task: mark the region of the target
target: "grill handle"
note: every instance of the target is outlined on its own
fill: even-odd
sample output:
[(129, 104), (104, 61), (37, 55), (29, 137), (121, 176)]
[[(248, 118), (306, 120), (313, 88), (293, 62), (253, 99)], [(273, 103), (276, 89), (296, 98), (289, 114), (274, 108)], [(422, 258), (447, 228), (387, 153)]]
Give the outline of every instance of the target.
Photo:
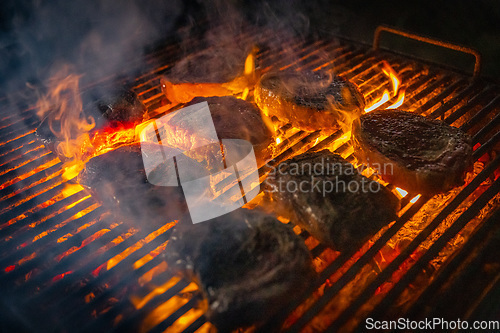
[(419, 41), (442, 47), (461, 52), (475, 56), (475, 62), (473, 76), (474, 79), (478, 77), (480, 72), (481, 66), (481, 55), (477, 50), (463, 46), (454, 44), (423, 36), (384, 25), (381, 25), (376, 28), (374, 35), (373, 50), (378, 50), (380, 45), (380, 37), (382, 32), (384, 31)]

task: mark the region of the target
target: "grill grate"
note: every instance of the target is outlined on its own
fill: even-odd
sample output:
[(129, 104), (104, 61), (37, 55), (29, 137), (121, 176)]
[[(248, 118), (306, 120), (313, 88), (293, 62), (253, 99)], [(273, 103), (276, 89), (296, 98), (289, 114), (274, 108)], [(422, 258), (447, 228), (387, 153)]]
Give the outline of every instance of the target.
[[(401, 199), (402, 209), (397, 220), (356, 253), (335, 253), (320, 243), (310, 248), (314, 256), (324, 266), (310, 290), (298, 291), (300, 302), (286, 304), (277, 316), (260, 331), (281, 327), (288, 331), (339, 329), (362, 330), (363, 319), (367, 317), (429, 316), (431, 304), (442, 304), (433, 294), (447, 284), (459, 286), (474, 272), (461, 266), (473, 251), (478, 252), (470, 260), (480, 266), (481, 247), (488, 249), (488, 235), (497, 228), (500, 181), (494, 179), (500, 160), (494, 153), (499, 141), (500, 87), (439, 66), (341, 39), (327, 40), (305, 40), (285, 39), (277, 50), (270, 41), (272, 34), (259, 33), (256, 28), (238, 36), (242, 41), (257, 42), (261, 47), (258, 57), (259, 69), (264, 71), (272, 67), (306, 69), (331, 69), (357, 84), (368, 102), (377, 99), (390, 84), (379, 68), (386, 60), (400, 75), (407, 93), (405, 102), (401, 107), (461, 128), (473, 136), (475, 171), (465, 185), (446, 194), (411, 202), (412, 193)], [(141, 330), (154, 332), (167, 330), (204, 331), (210, 327), (197, 304), (202, 298), (192, 283), (174, 276), (167, 270), (161, 255), (172, 229), (170, 224), (153, 232), (133, 229), (112, 217), (83, 191), (64, 196), (66, 184), (62, 177), (61, 161), (34, 139), (34, 131), (38, 121), (31, 107), (18, 114), (5, 105), (0, 111), (0, 237), (0, 283), (6, 287), (0, 306), (13, 315), (11, 326), (26, 330), (78, 331)], [(150, 69), (131, 83), (154, 117), (164, 114), (159, 78), (180, 55), (177, 44), (171, 44), (146, 57)], [(339, 131), (326, 138), (318, 132), (305, 133), (287, 125), (279, 129), (282, 137), (275, 163), (310, 149), (317, 150), (337, 145), (336, 151), (354, 163), (348, 143), (337, 141), (343, 136)], [(407, 241), (381, 262), (380, 258), (396, 239), (403, 238)], [(484, 307), (484, 294), (468, 312), (469, 317)], [(464, 244), (447, 252), (446, 248), (457, 241), (458, 236)], [(498, 279), (491, 278), (489, 289), (498, 291)], [(307, 242), (311, 238), (306, 231), (299, 233)], [(433, 260), (442, 260), (431, 273)], [(412, 283), (424, 286), (413, 293)], [(194, 49), (204, 46), (192, 41)]]

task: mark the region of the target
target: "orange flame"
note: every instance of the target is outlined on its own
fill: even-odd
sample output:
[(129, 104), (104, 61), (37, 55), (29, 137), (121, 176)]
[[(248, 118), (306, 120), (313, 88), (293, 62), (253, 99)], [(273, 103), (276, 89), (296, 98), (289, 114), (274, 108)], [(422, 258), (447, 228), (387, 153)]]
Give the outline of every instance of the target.
[(255, 64), (253, 52), (251, 54), (250, 52), (245, 61), (244, 74), (248, 76), (249, 75), (253, 75), (255, 71)]
[[(93, 118), (85, 116), (79, 86), (80, 75), (72, 73), (70, 66), (64, 66), (47, 82), (48, 93), (40, 97), (36, 104), (38, 116), (46, 121), (51, 131), (58, 139), (56, 150), (59, 156), (69, 159), (64, 161), (62, 177), (65, 181), (76, 177), (90, 158), (100, 155), (112, 149), (138, 140), (138, 135), (143, 126), (134, 127), (132, 123), (124, 124), (119, 127), (95, 129), (95, 122)], [(72, 191), (67, 189), (64, 195), (70, 195)]]
[(166, 111), (176, 105), (189, 102), (196, 97), (225, 96), (234, 96), (241, 99), (246, 99), (251, 88), (254, 86), (256, 78), (255, 71), (255, 54), (258, 48), (254, 48), (247, 56), (245, 60), (243, 72), (230, 81), (222, 83), (203, 82), (173, 83), (167, 77), (161, 78), (161, 85), (163, 93), (168, 101), (159, 111)]
[(37, 115), (42, 119), (47, 118), (48, 124), (52, 132), (60, 141), (56, 148), (57, 152), (63, 156), (70, 158), (77, 157), (81, 154), (81, 150), (82, 142), (88, 141), (88, 133), (95, 125), (95, 120), (91, 117), (84, 117), (82, 106), (82, 101), (79, 95), (79, 82), (80, 76), (71, 72), (69, 66), (63, 66), (56, 74), (49, 79), (48, 84), (48, 94), (40, 97), (37, 103)]
[(404, 103), (405, 95), (405, 91), (403, 90), (400, 91), (401, 85), (401, 80), (397, 74), (391, 66), (384, 60), (382, 63), (382, 72), (390, 79), (392, 87), (392, 93), (387, 89), (384, 90), (383, 95), (365, 108), (366, 113), (370, 112), (378, 108), (387, 102), (392, 98), (397, 97), (397, 99), (394, 103), (384, 109), (394, 109), (400, 107)]
[(365, 107), (365, 112), (367, 113), (372, 111), (376, 109), (382, 105), (383, 104), (387, 102), (390, 98), (389, 92), (386, 90), (385, 90), (382, 97), (375, 102), (370, 106), (366, 108)]
[(404, 103), (405, 95), (405, 91), (400, 91), (398, 97), (397, 101), (393, 104), (386, 108), (387, 109), (394, 109), (399, 107)]

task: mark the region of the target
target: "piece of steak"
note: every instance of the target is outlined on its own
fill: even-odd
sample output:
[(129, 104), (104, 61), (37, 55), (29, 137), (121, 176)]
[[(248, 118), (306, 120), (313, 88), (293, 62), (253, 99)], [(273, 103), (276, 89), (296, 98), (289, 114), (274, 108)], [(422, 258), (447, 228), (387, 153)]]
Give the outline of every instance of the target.
[(130, 123), (135, 124), (140, 123), (146, 119), (147, 108), (133, 91), (123, 88), (103, 89), (95, 88), (92, 90), (84, 93), (85, 109), (91, 112), (91, 115), (95, 115), (96, 118), (102, 118), (102, 123), (98, 120), (96, 123), (96, 127), (111, 126), (111, 127), (125, 123)]
[[(185, 106), (196, 104), (207, 101), (215, 130), (219, 139), (237, 139), (249, 141), (253, 146), (258, 166), (262, 165), (271, 158), (275, 147), (273, 133), (266, 124), (269, 119), (261, 114), (259, 110), (253, 103), (230, 96), (221, 97), (197, 97)], [(159, 130), (163, 144), (185, 151), (191, 151), (195, 145), (201, 146), (208, 145), (210, 141), (196, 130), (205, 126), (202, 122), (206, 120), (186, 116), (181, 109), (163, 126)], [(208, 164), (208, 169), (212, 165), (218, 165), (217, 160), (221, 159), (219, 146), (211, 145), (203, 149), (196, 150), (203, 155), (196, 159), (193, 154), (189, 155), (200, 162), (204, 159)], [(216, 161), (212, 161), (214, 157)]]
[(446, 191), (463, 183), (465, 173), (472, 164), (472, 146), (470, 136), (458, 129), (438, 120), (433, 120), (414, 113), (398, 110), (381, 110), (366, 114), (353, 124), (352, 141), (354, 148), (354, 154), (362, 161), (370, 165), (377, 163), (381, 166), (381, 176), (385, 181), (411, 192), (431, 195), (437, 193)]
[[(175, 105), (179, 103), (187, 103), (193, 98), (199, 96), (220, 96), (235, 95), (244, 91), (245, 87), (249, 89), (255, 84), (254, 66), (254, 58), (249, 58), (247, 65), (247, 58), (252, 51), (249, 47), (230, 46), (232, 47), (227, 46), (215, 47), (188, 55), (173, 66), (171, 70), (161, 81), (162, 89), (170, 104)], [(245, 66), (249, 71), (245, 74)]]
[(240, 139), (248, 141), (253, 144), (258, 166), (263, 165), (266, 161), (272, 157), (274, 145), (274, 135), (270, 119), (263, 115), (254, 103), (239, 99), (232, 96), (227, 96), (223, 97), (213, 97), (207, 98), (199, 97), (192, 100), (188, 105), (194, 104), (207, 101), (215, 128), (220, 139)]
[(355, 85), (344, 79), (326, 72), (321, 72), (285, 70), (278, 72), (270, 72), (263, 75), (256, 86), (254, 93), (255, 100), (260, 109), (267, 115), (276, 117), (280, 120), (305, 131), (323, 130), (325, 132), (332, 132), (339, 129), (343, 126), (349, 129), (352, 121), (360, 116), (365, 106), (364, 98)]
[[(93, 158), (88, 161), (78, 177), (78, 182), (86, 189), (106, 208), (113, 214), (144, 228), (153, 228), (178, 219), (187, 212), (187, 206), (181, 186), (157, 186), (150, 183), (147, 178), (143, 163), (140, 143), (130, 145), (123, 146)], [(160, 177), (176, 171), (163, 168), (160, 164), (157, 172)], [(159, 153), (161, 149), (149, 149), (150, 151)], [(148, 176), (155, 178), (154, 170)]]
[(197, 224), (181, 223), (177, 224), (165, 251), (169, 266), (179, 270), (189, 278), (197, 282), (205, 298), (208, 302), (207, 317), (217, 328), (219, 332), (228, 332), (237, 328), (261, 324), (270, 318), (281, 308), (304, 290), (314, 278), (311, 255), (301, 238), (294, 233), (291, 227), (280, 222), (271, 216), (260, 212), (241, 208), (221, 217)]
[(265, 190), (276, 205), (276, 212), (307, 230), (314, 237), (337, 250), (342, 251), (357, 249), (366, 241), (383, 227), (396, 218), (396, 213), (399, 207), (399, 202), (395, 195), (378, 183), (361, 175), (354, 166), (338, 155), (331, 153), (328, 149), (317, 152), (301, 154), (281, 163), (272, 170), (265, 182)]

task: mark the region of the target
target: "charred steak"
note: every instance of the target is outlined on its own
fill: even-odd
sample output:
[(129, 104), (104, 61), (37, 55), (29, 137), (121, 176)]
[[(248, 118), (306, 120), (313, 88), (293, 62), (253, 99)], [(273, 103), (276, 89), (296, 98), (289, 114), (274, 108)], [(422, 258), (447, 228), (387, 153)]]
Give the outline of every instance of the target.
[(207, 317), (217, 328), (219, 332), (228, 332), (240, 327), (244, 327), (264, 322), (273, 316), (277, 310), (308, 286), (314, 275), (310, 253), (301, 238), (294, 233), (291, 227), (280, 222), (273, 217), (256, 211), (250, 211), (242, 208), (221, 217), (197, 224), (177, 224), (167, 247), (166, 254), (169, 264), (179, 270), (198, 283), (208, 303)]
[[(114, 126), (123, 123), (141, 123), (145, 118), (147, 110), (144, 104), (140, 101), (137, 95), (133, 91), (122, 88), (116, 88), (109, 91), (96, 89), (95, 89), (84, 94), (88, 101), (86, 109), (96, 109), (97, 118), (102, 118), (105, 126)], [(98, 122), (97, 127), (100, 127)]]
[(211, 113), (215, 128), (220, 139), (240, 139), (248, 141), (253, 144), (258, 165), (262, 165), (268, 159), (272, 157), (273, 132), (269, 127), (270, 121), (266, 116), (261, 114), (260, 110), (253, 103), (230, 96), (223, 97), (195, 98), (190, 104), (194, 104), (207, 101)]
[(456, 186), (463, 184), (465, 171), (472, 165), (472, 146), (470, 136), (456, 128), (438, 120), (432, 120), (420, 115), (399, 110), (381, 110), (366, 114), (353, 124), (353, 134), (352, 139), (355, 155), (364, 162), (370, 164), (390, 165), (392, 168), (379, 168), (382, 172), (381, 177), (385, 180), (410, 192), (426, 194), (433, 194), (446, 191)]
[[(137, 225), (152, 228), (178, 219), (187, 212), (187, 207), (181, 187), (175, 187), (155, 186), (148, 182), (144, 168), (141, 152), (141, 145), (137, 143), (132, 145), (124, 146), (90, 159), (78, 176), (78, 182), (85, 188), (106, 208), (114, 214)], [(159, 170), (160, 176), (167, 172), (175, 172), (175, 170)]]
[[(258, 166), (263, 165), (267, 160), (271, 158), (274, 146), (273, 134), (266, 124), (267, 118), (261, 114), (259, 110), (253, 103), (230, 96), (222, 97), (196, 98), (186, 105), (197, 104), (206, 101), (208, 104), (215, 129), (219, 139), (239, 139), (248, 141), (253, 144)], [(204, 144), (205, 138), (201, 137), (198, 133), (189, 129), (191, 126), (186, 125), (185, 117), (180, 109), (178, 114), (174, 115), (169, 121), (164, 130), (161, 131), (162, 143), (185, 151), (191, 150), (195, 143)], [(213, 156), (220, 160), (220, 148), (213, 145), (210, 148), (216, 147), (217, 152), (205, 151), (205, 156), (202, 156), (200, 160), (205, 160), (210, 161)], [(197, 128), (203, 127), (201, 123)], [(190, 123), (195, 120), (189, 119)], [(203, 152), (203, 149), (197, 151)]]
[(275, 116), (280, 120), (305, 131), (311, 131), (322, 130), (326, 132), (331, 132), (341, 128), (341, 123), (349, 127), (353, 120), (361, 115), (365, 105), (364, 98), (355, 85), (344, 79), (326, 72), (300, 71), (287, 70), (279, 72), (270, 72), (263, 75), (256, 86), (254, 94), (256, 103), (263, 112), (270, 116)]
[(301, 154), (280, 164), (272, 170), (265, 182), (265, 190), (276, 203), (277, 213), (289, 219), (305, 229), (317, 239), (339, 251), (357, 249), (366, 241), (383, 227), (396, 218), (396, 213), (399, 207), (399, 202), (393, 194), (378, 183), (363, 176), (348, 162), (338, 155), (332, 153), (328, 150), (323, 150), (318, 152)]

